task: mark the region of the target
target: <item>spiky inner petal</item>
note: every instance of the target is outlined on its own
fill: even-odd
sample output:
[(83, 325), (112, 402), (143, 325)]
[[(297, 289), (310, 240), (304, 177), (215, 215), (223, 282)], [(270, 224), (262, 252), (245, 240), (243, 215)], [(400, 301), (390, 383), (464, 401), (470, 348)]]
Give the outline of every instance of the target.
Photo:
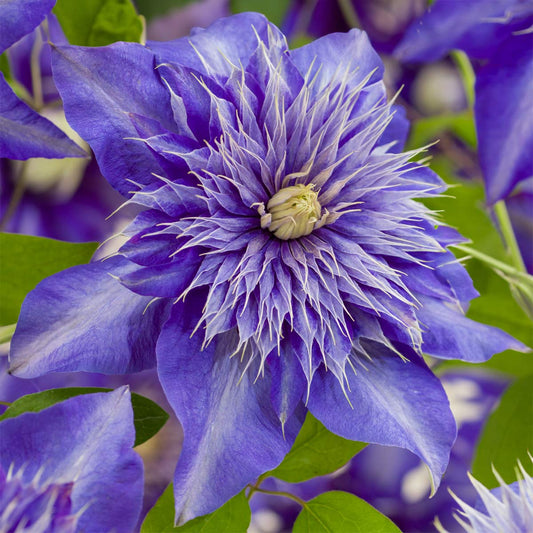
[(261, 226), (266, 227), (278, 238), (284, 240), (295, 239), (310, 234), (321, 217), (321, 207), (318, 201), (318, 193), (313, 191), (314, 183), (307, 185), (299, 184), (283, 188), (274, 194), (267, 204), (267, 213), (263, 214), (261, 218)]
[[(237, 332), (231, 352), (249, 362), (260, 357), (260, 372), (268, 357), (281, 354), (285, 343), (296, 353), (309, 384), (318, 365), (325, 364), (343, 384), (348, 370), (356, 368), (354, 361), (368, 357), (366, 338), (395, 350), (394, 342), (402, 342), (421, 352), (423, 327), (416, 316), (420, 305), (414, 286), (402, 269), (431, 269), (431, 263), (446, 253), (447, 261), (454, 261), (441, 242), (432, 213), (413, 198), (436, 195), (442, 182), (426, 168), (408, 161), (419, 151), (398, 154), (379, 144), (393, 117), (383, 83), (372, 80), (373, 72), (361, 76), (354, 65), (333, 73), (328, 83), (316, 81), (321, 65), (310, 65), (308, 72), (300, 72), (292, 61), (286, 44), (270, 33), (267, 43), (258, 38), (257, 48), (247, 65), (229, 64), (230, 76), (204, 78), (166, 63), (156, 70), (168, 87), (175, 116), (180, 125), (189, 109), (188, 127), (181, 130), (187, 141), (158, 135), (144, 140), (168, 167), (176, 166), (178, 178), (160, 178), (160, 186), (141, 189), (132, 200), (151, 209), (152, 225), (141, 218), (131, 233), (138, 244), (141, 238), (159, 241), (179, 244), (149, 257), (151, 264), (161, 258), (157, 277), (173, 263), (184, 265), (196, 260), (194, 272), (175, 296), (185, 299), (192, 291), (205, 290), (205, 304), (194, 334), (204, 333), (204, 346), (229, 330)], [(461, 305), (445, 279), (438, 281), (439, 298)], [(208, 128), (197, 126), (198, 116), (209, 116)], [(203, 65), (221, 60), (202, 56)], [(134, 252), (124, 250), (124, 254), (136, 261)], [(148, 267), (146, 276), (149, 282), (153, 273)]]
[(74, 533), (80, 514), (72, 514), (70, 496), (73, 484), (48, 482), (40, 480), (40, 472), (29, 482), (24, 481), (23, 468), (15, 473), (11, 467), (6, 474), (0, 466), (0, 531), (52, 531), (58, 533)]

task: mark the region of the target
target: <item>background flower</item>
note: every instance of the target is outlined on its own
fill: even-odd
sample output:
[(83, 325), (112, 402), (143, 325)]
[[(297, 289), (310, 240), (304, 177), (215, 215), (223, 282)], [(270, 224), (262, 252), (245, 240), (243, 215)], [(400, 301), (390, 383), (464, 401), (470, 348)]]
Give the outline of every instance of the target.
[(508, 196), (517, 184), (533, 175), (533, 117), (530, 111), (533, 86), (533, 32), (533, 2), (517, 0), (502, 0), (496, 1), (474, 0), (467, 2), (448, 0), (436, 0), (419, 19), (414, 21), (395, 50), (394, 55), (403, 61), (427, 62), (437, 60), (453, 49), (462, 49), (476, 62), (475, 113), (480, 162), (483, 172), (488, 203), (492, 204)]
[[(24, 160), (30, 157), (82, 157), (86, 154), (52, 123), (43, 117), (18, 98), (5, 79), (4, 74), (0, 72), (0, 123), (2, 127), (2, 133), (0, 137), (0, 157), (5, 157)], [(0, 7), (0, 54), (40, 24), (53, 6), (56, 0), (6, 0)]]
[[(478, 500), (474, 508), (458, 497), (455, 498), (461, 509), (456, 519), (467, 533), (497, 533), (503, 531), (511, 533), (520, 533), (531, 530), (533, 526), (533, 479), (519, 462), (517, 471), (521, 477), (518, 481), (509, 485), (494, 471), (496, 477), (501, 486), (491, 491), (470, 475), (471, 482), (478, 494)], [(439, 531), (445, 532), (446, 530), (437, 524)]]
[(135, 435), (129, 389), (123, 387), (113, 392), (84, 395), (75, 397), (36, 413), (27, 413), (0, 421), (0, 528), (6, 532), (32, 527), (37, 531), (79, 531), (99, 533), (103, 531), (132, 532), (141, 509), (143, 478), (141, 458), (131, 450)]

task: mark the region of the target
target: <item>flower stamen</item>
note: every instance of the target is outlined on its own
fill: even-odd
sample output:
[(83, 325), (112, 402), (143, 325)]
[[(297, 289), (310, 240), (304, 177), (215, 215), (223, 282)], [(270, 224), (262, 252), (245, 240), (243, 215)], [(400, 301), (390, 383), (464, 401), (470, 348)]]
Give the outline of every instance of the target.
[(301, 184), (282, 188), (270, 199), (265, 209), (262, 204), (259, 209), (261, 217), (261, 226), (268, 229), (277, 237), (282, 240), (295, 239), (309, 234), (317, 227), (322, 226), (321, 206), (318, 200), (318, 193), (314, 191), (314, 184), (305, 185)]

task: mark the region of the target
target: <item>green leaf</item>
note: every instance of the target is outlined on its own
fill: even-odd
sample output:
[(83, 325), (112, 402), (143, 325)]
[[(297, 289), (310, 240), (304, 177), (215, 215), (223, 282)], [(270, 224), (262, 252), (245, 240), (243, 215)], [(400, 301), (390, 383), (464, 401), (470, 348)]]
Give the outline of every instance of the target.
[(287, 12), (291, 0), (279, 0), (271, 2), (266, 2), (263, 0), (230, 0), (231, 11), (234, 13), (253, 11), (262, 13), (272, 22), (279, 27), (282, 23)]
[(291, 483), (296, 483), (333, 472), (345, 464), (355, 455), (364, 448), (366, 444), (345, 439), (334, 434), (325, 428), (321, 422), (308, 413), (305, 421), (291, 449), (281, 464), (268, 474), (272, 476)]
[(173, 485), (170, 484), (155, 504), (153, 508), (149, 511), (141, 527), (141, 533), (166, 533), (178, 530), (174, 526), (175, 508), (173, 490)]
[(299, 514), (294, 524), (293, 533), (339, 533), (343, 532), (358, 533), (401, 533), (400, 529), (389, 519), (363, 500), (349, 493), (338, 491), (331, 491), (322, 494), (309, 501)]
[(246, 533), (251, 520), (251, 513), (248, 501), (243, 492), (238, 494), (217, 510), (210, 514), (196, 518), (179, 527), (174, 527), (174, 505), (173, 488), (171, 484), (166, 490), (146, 517), (141, 528), (141, 533), (167, 533), (171, 532), (188, 533)]
[(156, 0), (158, 1), (150, 0), (134, 0), (139, 12), (148, 20), (148, 21), (155, 17), (165, 15), (175, 9), (181, 8), (193, 2), (195, 0)]
[(508, 388), (502, 397), (498, 407), (489, 418), (481, 436), (473, 463), (473, 476), (490, 489), (499, 486), (492, 472), (492, 465), (508, 484), (516, 480), (515, 467), (519, 459), (526, 470), (533, 476), (533, 468), (527, 454), (533, 450), (533, 374), (518, 380)]
[[(108, 392), (112, 390), (107, 388), (79, 387), (71, 388), (61, 388), (48, 390), (24, 396), (13, 402), (9, 408), (0, 417), (0, 421), (8, 418), (12, 418), (27, 412), (38, 412), (57, 403), (78, 395), (102, 392)], [(151, 400), (135, 393), (132, 393), (131, 397), (136, 435), (135, 446), (143, 443), (153, 436), (160, 430), (167, 420), (169, 416), (161, 407)]]
[(140, 42), (143, 29), (141, 18), (139, 17), (131, 0), (78, 0), (74, 2), (70, 0), (58, 0), (53, 10), (59, 21), (67, 38), (71, 44), (87, 46), (104, 46), (117, 41), (125, 41)]
[(98, 243), (70, 243), (44, 238), (14, 234), (0, 233), (0, 327), (16, 322), (22, 302), (27, 293), (34, 288), (39, 281), (59, 271), (75, 265), (88, 262), (96, 249)]
[(10, 341), (15, 331), (16, 327), (16, 323), (4, 326), (0, 326), (0, 344), (2, 344)]
[(460, 139), (469, 147), (475, 149), (477, 145), (476, 130), (472, 111), (468, 110), (457, 114), (445, 114), (426, 117), (413, 122), (408, 143), (408, 148), (419, 148), (437, 140), (445, 133), (451, 133)]

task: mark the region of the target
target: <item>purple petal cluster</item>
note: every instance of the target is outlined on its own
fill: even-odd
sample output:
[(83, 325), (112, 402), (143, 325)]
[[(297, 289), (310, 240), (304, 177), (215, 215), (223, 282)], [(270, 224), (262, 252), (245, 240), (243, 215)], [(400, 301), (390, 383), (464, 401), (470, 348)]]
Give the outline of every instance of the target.
[[(0, 137), (0, 157), (24, 160), (33, 157), (59, 158), (64, 157), (85, 157), (85, 152), (74, 143), (59, 129), (51, 122), (39, 114), (17, 97), (5, 79), (3, 73), (0, 73), (0, 128), (3, 133)], [(42, 22), (54, 5), (55, 0), (6, 0), (0, 7), (0, 54), (25, 35), (29, 33)]]
[(103, 48), (57, 47), (53, 67), (68, 119), (92, 147), (106, 178), (132, 202), (145, 208), (125, 231), (128, 241), (114, 258), (67, 270), (42, 282), (26, 299), (12, 344), (12, 372), (26, 378), (53, 371), (133, 372), (156, 365), (164, 390), (184, 429), (185, 439), (174, 482), (177, 518), (181, 522), (212, 511), (262, 473), (277, 466), (291, 446), (308, 409), (332, 431), (347, 438), (409, 448), (429, 465), (435, 486), (444, 471), (456, 429), (443, 388), (424, 362), (422, 354), (481, 362), (495, 352), (523, 346), (501, 332), (466, 319), (463, 313), (476, 293), (466, 272), (446, 248), (462, 239), (415, 199), (437, 195), (445, 186), (427, 166), (410, 161), (418, 152), (400, 153), (407, 126), (402, 113), (387, 102), (381, 62), (364, 33), (332, 34), (296, 50), (289, 50), (284, 36), (261, 15), (250, 13), (224, 19), (181, 40), (142, 45), (119, 43)]
[(141, 458), (132, 450), (135, 435), (129, 389), (123, 387), (111, 393), (92, 394), (75, 397), (36, 413), (27, 413), (0, 421), (0, 529), (7, 532), (24, 531), (63, 533), (78, 531), (99, 533), (103, 531), (131, 532), (135, 527), (141, 509), (143, 485), (143, 470)]
[(282, 28), (288, 36), (310, 35), (316, 38), (330, 33), (348, 31), (354, 23), (366, 31), (375, 49), (381, 53), (391, 53), (400, 40), (405, 30), (413, 20), (424, 12), (427, 3), (423, 0), (349, 0), (343, 3), (336, 0), (318, 0), (311, 2), (304, 0), (292, 0)]
[(491, 204), (507, 197), (519, 183), (533, 176), (533, 116), (531, 112), (533, 84), (533, 3), (529, 0), (473, 0), (466, 2), (458, 2), (451, 0), (437, 0), (418, 20), (414, 21), (393, 53), (403, 61), (435, 61), (453, 49), (462, 49), (476, 62), (475, 115), (478, 138), (480, 162), (485, 180), (487, 200)]
[[(497, 533), (503, 531), (510, 533), (521, 533), (531, 531), (533, 527), (533, 479), (519, 462), (518, 469), (521, 479), (509, 485), (494, 471), (495, 475), (501, 486), (491, 491), (470, 475), (471, 482), (478, 494), (478, 500), (475, 507), (470, 506), (459, 498), (454, 496), (461, 509), (455, 517), (466, 533)], [(447, 531), (437, 523), (438, 530), (444, 533)]]

